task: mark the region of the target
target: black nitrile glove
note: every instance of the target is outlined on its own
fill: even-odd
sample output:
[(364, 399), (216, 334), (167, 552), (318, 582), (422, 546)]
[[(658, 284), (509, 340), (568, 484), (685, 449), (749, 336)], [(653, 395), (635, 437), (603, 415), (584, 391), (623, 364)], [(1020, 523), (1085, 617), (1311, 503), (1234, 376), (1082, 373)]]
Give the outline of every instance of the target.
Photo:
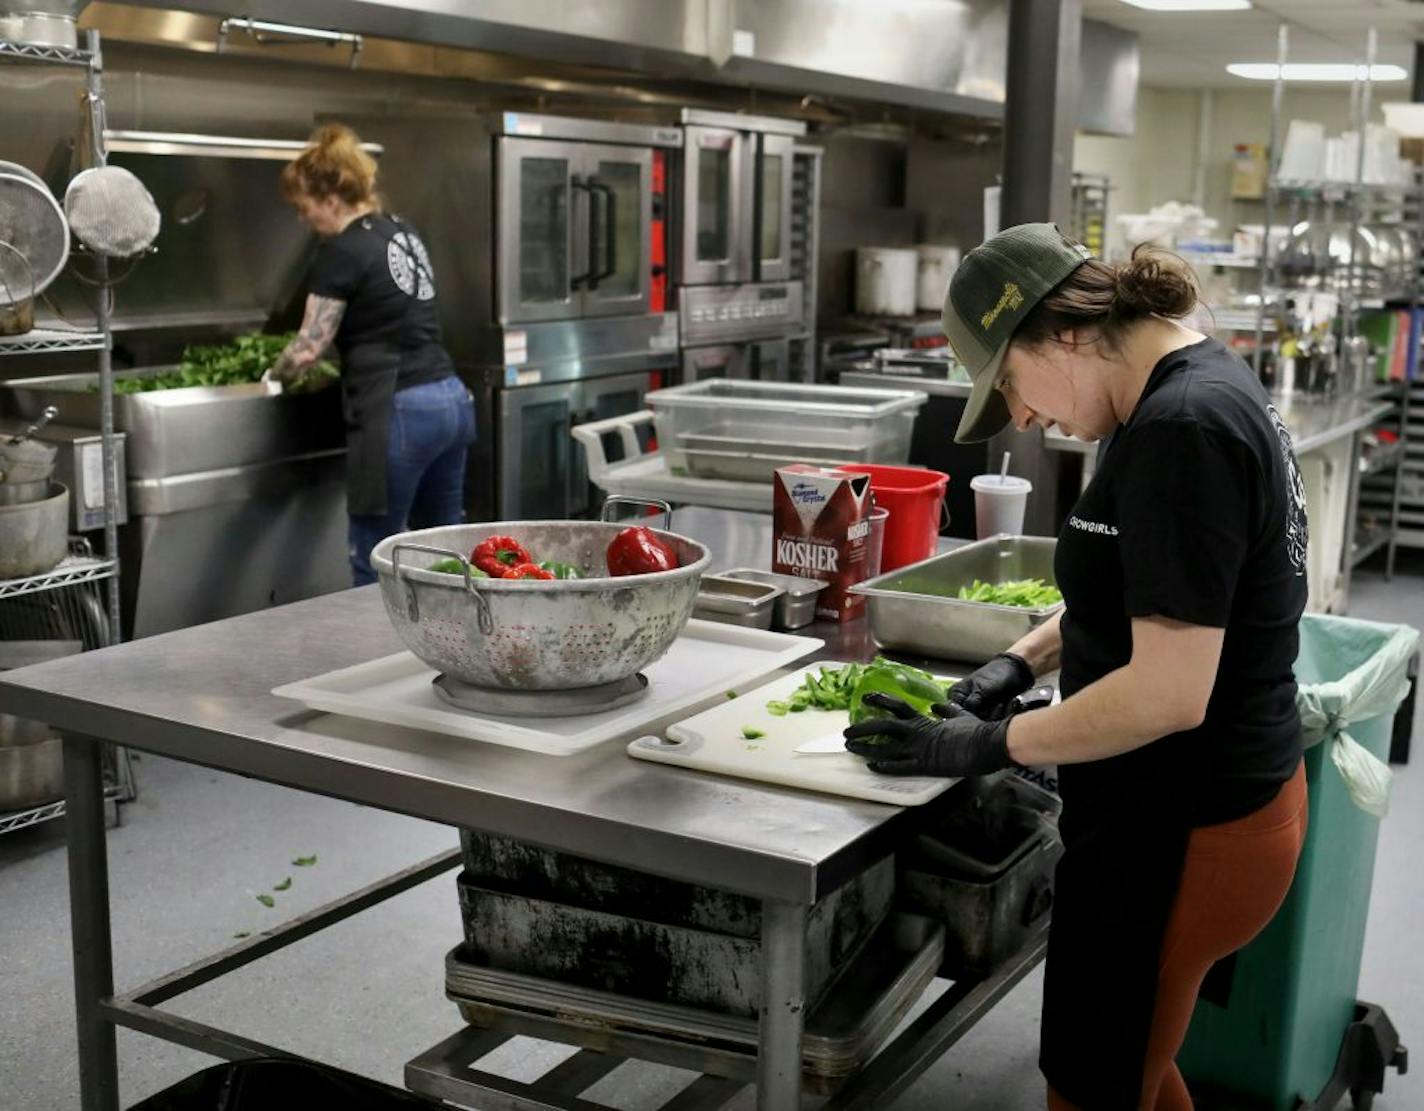
[(847, 750), (867, 758), (871, 771), (889, 775), (919, 775), (953, 777), (988, 774), (1015, 765), (1007, 751), (1008, 718), (987, 723), (954, 704), (940, 704), (933, 707), (936, 717), (922, 716), (902, 700), (883, 693), (866, 694), (863, 702), (892, 713), (895, 717), (871, 719), (851, 726), (844, 732)]
[(954, 686), (948, 697), (949, 702), (986, 721), (996, 721), (1006, 717), (1012, 700), (1032, 687), (1034, 682), (1033, 672), (1025, 660), (1008, 652), (997, 655)]

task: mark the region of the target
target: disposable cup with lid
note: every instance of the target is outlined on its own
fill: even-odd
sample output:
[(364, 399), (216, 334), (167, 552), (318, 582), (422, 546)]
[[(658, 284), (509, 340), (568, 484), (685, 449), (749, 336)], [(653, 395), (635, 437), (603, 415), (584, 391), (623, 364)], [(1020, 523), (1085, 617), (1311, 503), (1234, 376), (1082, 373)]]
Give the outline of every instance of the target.
[(886, 526), (890, 515), (889, 509), (877, 506), (869, 512), (870, 531), (867, 548), (867, 566), (866, 577), (871, 579), (881, 574)]
[(982, 539), (1001, 534), (1022, 536), (1028, 497), (1032, 490), (1032, 484), (1029, 480), (1012, 475), (982, 474), (971, 479), (971, 489), (975, 492), (977, 537)]

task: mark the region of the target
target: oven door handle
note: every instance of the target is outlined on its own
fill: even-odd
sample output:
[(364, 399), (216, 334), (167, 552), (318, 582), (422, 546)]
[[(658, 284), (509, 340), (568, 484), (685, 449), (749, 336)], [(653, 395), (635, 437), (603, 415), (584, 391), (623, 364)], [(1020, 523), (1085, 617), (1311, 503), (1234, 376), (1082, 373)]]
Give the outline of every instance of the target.
[(570, 223), (574, 223), (573, 203), (575, 195), (580, 191), (588, 193), (589, 233), (585, 259), (586, 268), (583, 272), (572, 276), (569, 283), (571, 290), (579, 290), (585, 283), (589, 283), (589, 288), (594, 288), (594, 268), (592, 242), (594, 238), (593, 231), (593, 214), (596, 206), (593, 200), (591, 185), (580, 176), (576, 174), (570, 176)]
[[(590, 269), (593, 269), (592, 259), (593, 245), (599, 237), (596, 227), (602, 230), (604, 243), (603, 267), (591, 275), (588, 286), (589, 290), (596, 290), (600, 282), (613, 275), (617, 268), (617, 203), (615, 191), (606, 183), (591, 175), (588, 179), (586, 187), (590, 194)], [(594, 192), (604, 197), (604, 208), (601, 220), (595, 225), (593, 214), (597, 207), (593, 197)]]

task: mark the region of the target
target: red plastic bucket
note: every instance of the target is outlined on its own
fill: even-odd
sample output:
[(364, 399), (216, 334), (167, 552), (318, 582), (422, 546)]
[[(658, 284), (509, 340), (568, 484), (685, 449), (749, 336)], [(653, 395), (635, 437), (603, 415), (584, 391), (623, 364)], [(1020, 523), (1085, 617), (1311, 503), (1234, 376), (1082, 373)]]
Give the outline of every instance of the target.
[(936, 553), (944, 503), (949, 476), (942, 472), (914, 467), (855, 463), (841, 465), (842, 470), (870, 475), (875, 504), (890, 511), (885, 530), (881, 567), (882, 573), (929, 558)]

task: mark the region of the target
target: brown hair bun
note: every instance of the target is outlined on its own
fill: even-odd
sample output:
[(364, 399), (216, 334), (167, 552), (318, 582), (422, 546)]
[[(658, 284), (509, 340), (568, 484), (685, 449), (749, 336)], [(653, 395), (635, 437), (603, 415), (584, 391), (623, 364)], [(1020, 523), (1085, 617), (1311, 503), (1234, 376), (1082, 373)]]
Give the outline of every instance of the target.
[(314, 132), (305, 150), (283, 168), (280, 181), (283, 195), (291, 203), (303, 195), (320, 201), (335, 196), (351, 206), (380, 206), (376, 186), (377, 164), (363, 148), (356, 133), (344, 124), (332, 123), (323, 125)]
[(1117, 348), (1126, 331), (1140, 321), (1153, 317), (1180, 319), (1192, 313), (1199, 298), (1196, 282), (1188, 263), (1170, 252), (1150, 244), (1139, 244), (1128, 261), (1114, 265), (1095, 258), (1088, 259), (1043, 298), (1025, 318), (1013, 335), (1016, 341), (1035, 346), (1070, 330), (1093, 329), (1109, 347)]
[(1193, 276), (1179, 257), (1147, 244), (1137, 246), (1128, 262), (1117, 267), (1117, 298), (1119, 314), (1156, 315), (1172, 318), (1185, 317), (1196, 307), (1198, 294)]

